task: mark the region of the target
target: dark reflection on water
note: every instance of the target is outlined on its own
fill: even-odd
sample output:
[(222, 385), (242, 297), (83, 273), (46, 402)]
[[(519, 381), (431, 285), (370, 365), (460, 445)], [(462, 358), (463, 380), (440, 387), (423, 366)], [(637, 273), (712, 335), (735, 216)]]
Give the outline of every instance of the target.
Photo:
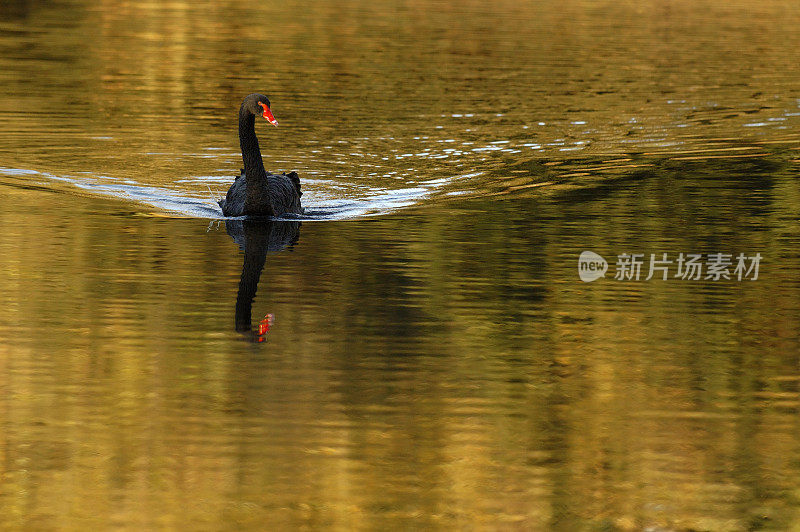
[[(226, 231), (234, 240), (238, 244), (244, 255), (241, 278), (235, 306), (235, 328), (239, 333), (252, 333), (252, 304), (255, 297), (268, 252), (278, 252), (297, 243), (299, 239), (300, 222), (280, 222), (264, 220), (228, 220), (226, 224)], [(269, 315), (259, 322), (259, 327), (252, 336), (253, 341), (261, 341), (272, 321)]]

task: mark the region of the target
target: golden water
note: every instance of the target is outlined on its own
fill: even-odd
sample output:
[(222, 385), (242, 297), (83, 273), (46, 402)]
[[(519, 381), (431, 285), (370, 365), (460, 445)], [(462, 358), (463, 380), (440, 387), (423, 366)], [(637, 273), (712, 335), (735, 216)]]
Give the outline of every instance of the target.
[[(4, 2), (0, 7), (0, 408), (0, 528), (34, 530), (516, 529), (523, 530), (785, 530), (800, 527), (800, 224), (800, 91), (797, 87), (800, 9), (795, 1), (363, 2), (66, 2)], [(267, 168), (300, 171), (309, 216), (293, 240), (256, 228), (233, 241), (210, 196), (225, 190), (240, 164), (235, 127), (237, 102), (253, 90), (269, 94), (280, 128), (257, 125)], [(758, 280), (614, 280), (615, 259), (622, 253), (742, 253), (763, 256)], [(270, 247), (251, 314), (254, 326), (268, 314), (273, 321), (264, 335), (235, 331), (235, 310), (243, 264), (251, 272), (258, 247)], [(577, 258), (584, 249), (601, 254), (611, 263), (606, 278), (585, 284), (578, 278)]]

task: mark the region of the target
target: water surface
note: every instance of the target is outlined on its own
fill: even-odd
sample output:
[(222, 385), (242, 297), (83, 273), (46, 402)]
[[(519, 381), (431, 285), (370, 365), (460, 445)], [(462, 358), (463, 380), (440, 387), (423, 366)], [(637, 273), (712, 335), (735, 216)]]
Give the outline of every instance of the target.
[[(0, 22), (0, 298), (0, 525), (5, 529), (342, 529), (785, 530), (798, 526), (800, 370), (800, 255), (798, 11), (796, 2), (458, 2), (410, 1), (256, 4), (243, 2), (5, 2)], [(241, 97), (256, 90), (269, 94), (280, 128), (257, 125), (268, 169), (300, 171), (309, 215), (301, 222), (248, 223), (223, 221), (213, 198), (224, 192), (241, 165), (234, 122)], [(761, 255), (758, 279), (679, 279), (614, 279), (617, 257), (624, 253)], [(578, 278), (578, 256), (588, 249), (609, 260), (607, 277), (586, 284)]]

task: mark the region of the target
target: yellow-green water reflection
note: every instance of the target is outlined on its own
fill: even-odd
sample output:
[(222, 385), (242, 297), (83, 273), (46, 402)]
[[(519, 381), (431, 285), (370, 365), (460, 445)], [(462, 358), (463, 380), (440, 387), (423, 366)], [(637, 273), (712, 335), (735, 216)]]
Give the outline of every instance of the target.
[[(783, 529), (796, 522), (798, 367), (797, 255), (783, 246), (799, 236), (781, 222), (796, 206), (783, 197), (792, 178), (779, 172), (749, 182), (752, 198), (731, 193), (731, 208), (692, 205), (694, 194), (713, 185), (697, 168), (695, 174), (661, 174), (637, 187), (579, 197), (474, 203), (448, 212), (419, 212), (367, 221), (304, 224), (294, 248), (268, 256), (254, 307), (254, 319), (271, 312), (276, 319), (263, 344), (234, 332), (234, 306), (243, 257), (223, 228), (207, 231), (203, 221), (143, 217), (124, 213), (118, 205), (50, 193), (47, 219), (33, 209), (43, 193), (9, 190), (19, 213), (3, 217), (2, 260), (2, 325), (3, 523), (5, 527), (333, 528), (460, 527), (477, 524), (535, 529), (663, 526), (681, 529), (742, 529), (761, 524)], [(612, 252), (698, 249), (759, 250), (765, 257), (759, 280), (750, 282), (626, 282), (604, 279), (588, 286), (577, 279), (576, 257), (583, 248)], [(661, 205), (657, 222), (642, 205)], [(718, 183), (735, 190), (743, 175)]]
[[(793, 1), (759, 2), (374, 2), (253, 4), (244, 2), (6, 2), (0, 26), (0, 529), (260, 530), (335, 529), (787, 530), (798, 527), (800, 331), (797, 46), (798, 9)], [(303, 223), (296, 235), (254, 229), (234, 242), (232, 225), (209, 221), (207, 186), (222, 191), (239, 167), (233, 117), (240, 97), (256, 89), (270, 93), (282, 128), (259, 131), (269, 168), (300, 170), (309, 208), (328, 209), (358, 199), (360, 212), (387, 216)], [(761, 253), (763, 260), (758, 281), (579, 281), (576, 259), (591, 249), (612, 261), (620, 253)], [(235, 331), (240, 276), (268, 248), (251, 318), (275, 317), (263, 338)], [(238, 245), (261, 234), (277, 240), (243, 253)]]

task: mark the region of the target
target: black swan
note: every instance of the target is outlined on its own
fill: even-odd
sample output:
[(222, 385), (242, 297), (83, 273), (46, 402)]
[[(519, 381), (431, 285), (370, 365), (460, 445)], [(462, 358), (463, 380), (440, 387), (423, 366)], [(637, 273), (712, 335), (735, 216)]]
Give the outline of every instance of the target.
[(265, 95), (253, 93), (244, 98), (239, 111), (239, 135), (244, 167), (228, 191), (226, 197), (218, 202), (225, 216), (252, 216), (269, 217), (280, 216), (286, 213), (302, 214), (303, 209), (299, 200), (302, 194), (298, 174), (294, 172), (274, 174), (265, 171), (254, 127), (256, 115), (261, 115), (276, 127), (278, 123), (271, 112), (269, 99)]

